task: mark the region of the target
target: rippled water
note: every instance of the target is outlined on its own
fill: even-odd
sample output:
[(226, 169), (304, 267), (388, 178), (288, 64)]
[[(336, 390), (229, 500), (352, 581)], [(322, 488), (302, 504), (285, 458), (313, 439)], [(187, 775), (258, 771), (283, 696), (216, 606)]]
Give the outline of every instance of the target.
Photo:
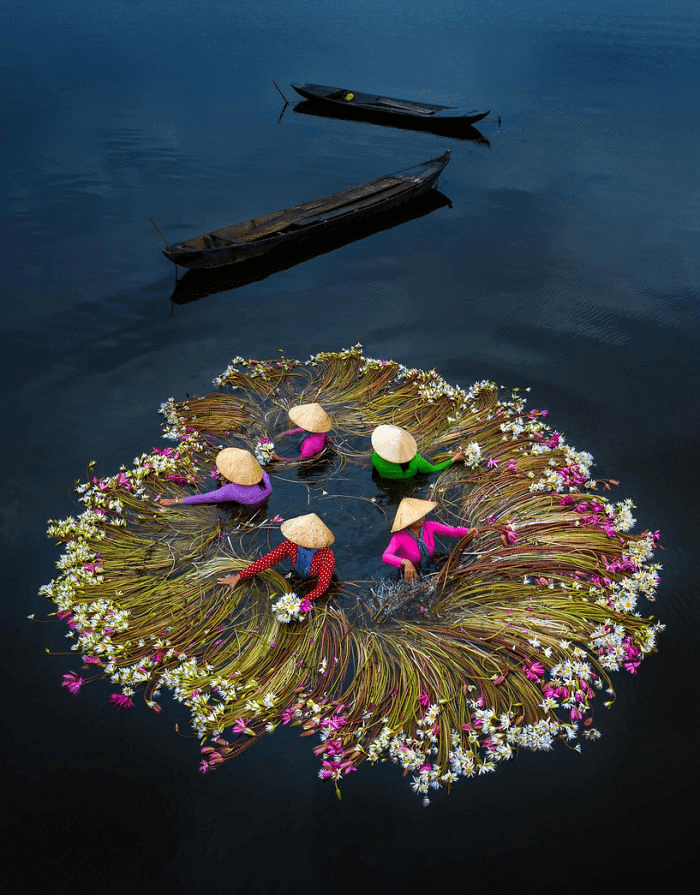
[[(696, 721), (686, 724), (697, 637), (697, 424), (700, 15), (695, 0), (551, 3), (547, 0), (321, 3), (239, 2), (40, 2), (30, 7), (10, 0), (0, 12), (2, 139), (3, 353), (6, 425), (3, 443), (3, 648), (7, 705), (8, 825), (30, 874), (42, 872), (47, 891), (130, 891), (337, 892), (451, 885), (479, 892), (517, 886), (572, 893), (679, 877), (694, 854), (695, 824), (674, 823), (691, 806)], [(172, 732), (173, 717), (110, 713), (99, 685), (74, 700), (58, 685), (72, 659), (45, 653), (65, 649), (59, 627), (25, 620), (47, 611), (36, 590), (53, 576), (57, 552), (44, 536), (46, 520), (73, 513), (71, 487), (92, 458), (106, 474), (158, 441), (160, 401), (205, 392), (233, 355), (302, 356), (359, 342), (369, 354), (432, 369), (461, 386), (485, 378), (532, 389), (531, 398), (575, 447), (593, 452), (598, 476), (621, 479), (620, 493), (637, 503), (638, 526), (662, 529), (664, 576), (655, 609), (668, 626), (658, 655), (644, 663), (637, 678), (618, 680), (618, 701), (603, 724), (604, 739), (583, 754), (521, 755), (490, 777), (467, 781), (423, 811), (394, 766), (363, 770), (348, 780), (342, 803), (320, 782), (308, 742), (283, 732), (205, 779), (196, 774), (197, 744)], [(447, 150), (453, 154), (439, 187), (449, 204), (248, 282), (174, 304), (175, 276), (150, 217), (172, 241), (374, 178)], [(282, 100), (272, 80), (291, 98), (290, 81), (312, 81), (492, 110), (476, 140), (461, 140), (299, 114)]]

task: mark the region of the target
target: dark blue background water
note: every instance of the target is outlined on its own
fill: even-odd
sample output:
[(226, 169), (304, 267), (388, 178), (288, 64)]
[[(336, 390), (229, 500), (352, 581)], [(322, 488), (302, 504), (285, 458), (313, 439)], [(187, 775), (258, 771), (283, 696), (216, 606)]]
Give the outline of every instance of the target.
[[(23, 891), (324, 893), (453, 887), (460, 891), (604, 892), (682, 878), (696, 852), (697, 710), (695, 706), (698, 612), (698, 376), (700, 13), (696, 0), (558, 2), (513, 0), (238, 2), (6, 2), (0, 12), (2, 133), (3, 399), (2, 479), (5, 838), (26, 874)], [(661, 528), (667, 550), (656, 610), (668, 628), (637, 678), (618, 678), (618, 703), (602, 720), (603, 740), (577, 753), (522, 754), (492, 775), (465, 782), (424, 810), (394, 766), (367, 768), (347, 780), (342, 802), (319, 779), (309, 743), (284, 730), (207, 778), (197, 774), (197, 743), (172, 732), (176, 716), (109, 710), (106, 686), (91, 686), (75, 699), (59, 686), (74, 659), (46, 654), (66, 648), (60, 626), (25, 619), (48, 612), (36, 589), (53, 577), (57, 552), (44, 536), (46, 521), (73, 513), (71, 485), (93, 458), (107, 474), (159, 441), (161, 400), (205, 391), (233, 356), (305, 355), (360, 342), (368, 354), (433, 368), (461, 386), (483, 378), (532, 388), (531, 399), (572, 444), (595, 454), (597, 475), (621, 479), (620, 493), (637, 503), (638, 528)], [(453, 156), (439, 187), (451, 205), (247, 285), (173, 306), (174, 274), (149, 217), (173, 240), (349, 186), (441, 153), (450, 147)], [(291, 97), (289, 80), (312, 81), (492, 110), (478, 143), (301, 115), (284, 106), (273, 80)]]

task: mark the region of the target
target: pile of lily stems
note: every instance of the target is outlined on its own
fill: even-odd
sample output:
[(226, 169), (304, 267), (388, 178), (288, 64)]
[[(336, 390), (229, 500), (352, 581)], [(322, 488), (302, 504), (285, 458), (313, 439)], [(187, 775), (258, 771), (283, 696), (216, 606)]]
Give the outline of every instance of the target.
[[(64, 675), (64, 686), (76, 693), (87, 680), (108, 677), (117, 687), (110, 700), (119, 708), (130, 707), (137, 692), (158, 712), (164, 690), (191, 710), (193, 730), (201, 740), (201, 771), (206, 772), (247, 748), (279, 724), (301, 725), (303, 735), (318, 734), (319, 775), (336, 783), (365, 761), (393, 760), (423, 796), (460, 778), (490, 771), (521, 748), (550, 749), (556, 740), (594, 739), (593, 708), (597, 694), (612, 703), (611, 673), (624, 668), (634, 673), (644, 655), (654, 651), (660, 624), (637, 613), (637, 600), (653, 600), (660, 566), (650, 564), (659, 533), (629, 534), (631, 501), (612, 504), (601, 492), (611, 486), (589, 479), (590, 455), (577, 452), (544, 423), (545, 411), (528, 410), (518, 389), (502, 399), (495, 383), (481, 381), (467, 391), (448, 385), (435, 371), (410, 370), (395, 362), (370, 359), (356, 346), (301, 362), (283, 357), (267, 363), (236, 358), (216, 381), (217, 392), (163, 405), (165, 436), (178, 444), (137, 457), (132, 467), (76, 486), (85, 510), (78, 516), (50, 523), (49, 534), (67, 547), (57, 564), (61, 574), (41, 590), (55, 605), (87, 670)], [(274, 568), (232, 589), (216, 583), (268, 549), (272, 524), (260, 511), (229, 524), (210, 506), (159, 508), (157, 498), (206, 489), (216, 452), (225, 445), (253, 448), (285, 423), (289, 406), (319, 401), (333, 418), (334, 465), (369, 464), (371, 429), (384, 422), (403, 426), (415, 435), (420, 450), (435, 462), (471, 445), (470, 464), (454, 464), (422, 488), (440, 504), (433, 517), (473, 530), (457, 543), (440, 571), (422, 579), (402, 605), (400, 581), (391, 611), (376, 611), (379, 582), (343, 582), (301, 622), (280, 623), (269, 609), (276, 596), (290, 589), (289, 581)], [(374, 488), (365, 471), (366, 494)]]

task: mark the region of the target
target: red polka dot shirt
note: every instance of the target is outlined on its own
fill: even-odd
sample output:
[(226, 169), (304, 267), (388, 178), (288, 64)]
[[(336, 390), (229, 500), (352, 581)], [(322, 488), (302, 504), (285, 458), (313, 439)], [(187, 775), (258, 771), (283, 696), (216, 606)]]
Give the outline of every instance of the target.
[[(313, 600), (323, 594), (329, 587), (335, 566), (335, 556), (330, 546), (316, 550), (310, 565), (310, 576), (318, 576), (318, 582), (315, 588), (305, 596), (309, 599)], [(286, 558), (291, 559), (293, 565), (296, 565), (298, 546), (290, 540), (285, 540), (270, 552), (262, 556), (240, 572), (241, 581), (254, 577), (257, 573), (280, 563)]]

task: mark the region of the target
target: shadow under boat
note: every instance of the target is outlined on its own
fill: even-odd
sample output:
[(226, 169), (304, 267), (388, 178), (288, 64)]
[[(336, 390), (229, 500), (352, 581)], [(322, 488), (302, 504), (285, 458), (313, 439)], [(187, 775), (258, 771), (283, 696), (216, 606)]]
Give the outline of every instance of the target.
[(403, 118), (353, 106), (333, 107), (326, 107), (308, 100), (293, 104), (293, 112), (301, 114), (333, 119), (361, 121), (398, 129), (427, 132), (441, 136), (470, 141), (489, 147), (491, 142), (474, 126), (458, 119), (443, 118), (427, 119)]
[(177, 282), (170, 300), (176, 304), (186, 304), (217, 293), (233, 290), (264, 279), (271, 275), (379, 232), (419, 218), (445, 206), (452, 207), (451, 200), (434, 187), (425, 194), (395, 209), (380, 213), (371, 218), (326, 235), (311, 237), (265, 255), (241, 261), (226, 267), (187, 271)]

